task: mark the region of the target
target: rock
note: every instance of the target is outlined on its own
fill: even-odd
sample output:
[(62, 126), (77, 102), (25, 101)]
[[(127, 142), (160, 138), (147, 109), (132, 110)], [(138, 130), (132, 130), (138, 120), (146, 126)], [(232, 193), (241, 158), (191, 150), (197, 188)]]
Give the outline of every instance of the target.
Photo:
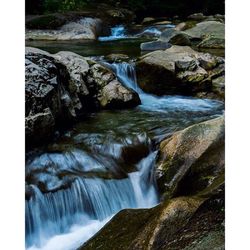
[(223, 38), (219, 38), (210, 36), (206, 38), (203, 41), (198, 44), (198, 47), (201, 48), (219, 49), (224, 49), (225, 47), (225, 39)]
[(131, 250), (136, 249), (146, 249), (151, 250), (164, 249), (168, 250), (177, 249), (207, 249), (205, 248), (195, 248), (195, 246), (203, 246), (207, 244), (215, 249), (224, 245), (225, 235), (224, 228), (221, 224), (224, 219), (224, 215), (223, 211), (224, 205), (223, 201), (224, 199), (223, 194), (218, 187), (215, 196), (212, 192), (208, 195), (212, 197), (207, 200), (203, 198), (193, 196), (189, 197), (178, 197), (162, 203), (154, 208), (148, 209), (126, 209), (121, 211), (113, 217), (111, 221), (104, 226), (99, 232), (82, 246), (79, 250), (98, 249), (109, 250), (111, 245), (115, 249), (127, 249)]
[(37, 143), (52, 136), (52, 131), (63, 125), (64, 126), (80, 119), (89, 112), (97, 111), (102, 108), (107, 109), (117, 109), (133, 107), (141, 103), (139, 97), (134, 91), (122, 86), (112, 71), (89, 58), (85, 58), (72, 52), (63, 51), (53, 55), (41, 50), (27, 47), (25, 55), (25, 113), (27, 121), (26, 131), (30, 146), (32, 146), (32, 142)]
[(81, 19), (73, 22), (67, 23), (60, 27), (56, 30), (45, 30), (41, 29), (37, 30), (27, 30), (26, 33), (26, 40), (79, 40), (77, 39), (86, 40), (96, 40), (102, 29), (102, 22), (100, 19), (96, 18), (83, 18)]
[(106, 250), (110, 249), (110, 244), (115, 249), (156, 249), (160, 242), (165, 238), (175, 234), (184, 221), (188, 220), (197, 209), (202, 202), (201, 200), (189, 198), (177, 198), (151, 209), (126, 209), (121, 211), (91, 239), (84, 244), (79, 250), (98, 249), (100, 248)]
[(212, 80), (212, 84), (213, 92), (217, 94), (217, 95), (221, 97), (222, 101), (225, 97), (225, 76), (221, 76)]
[(143, 26), (145, 24), (149, 24), (155, 22), (156, 19), (152, 17), (145, 17), (142, 22)]
[(190, 41), (188, 36), (184, 33), (179, 33), (170, 38), (169, 43), (174, 45), (189, 46), (191, 45), (191, 41)]
[(206, 15), (205, 17), (203, 13), (195, 13), (193, 14), (188, 16), (187, 18), (192, 20), (201, 21), (205, 19), (206, 19)]
[(167, 30), (163, 31), (159, 39), (161, 41), (169, 42), (170, 39), (174, 36), (180, 32), (177, 31), (173, 28), (168, 28), (170, 29), (165, 29)]
[(162, 41), (153, 41), (151, 42), (147, 42), (143, 43), (140, 45), (140, 49), (143, 51), (149, 51), (160, 50), (164, 50), (170, 47), (171, 45), (169, 43)]
[(178, 23), (180, 24), (176, 25), (175, 30), (180, 31), (182, 31), (186, 29), (187, 28), (187, 24), (185, 22), (181, 22), (183, 23)]
[(194, 27), (185, 31), (186, 34), (192, 39), (201, 39), (201, 40), (205, 37), (210, 36), (222, 39), (225, 39), (225, 24), (219, 22), (213, 21), (205, 21), (200, 23), (199, 23)]
[(200, 56), (198, 60), (201, 67), (205, 69), (206, 70), (210, 70), (216, 67), (218, 63), (218, 59), (215, 58), (215, 57), (208, 53), (204, 53), (206, 54), (200, 54)]
[(193, 70), (189, 70), (180, 72), (176, 75), (177, 79), (179, 79), (183, 82), (192, 83), (198, 83), (205, 79), (208, 75), (207, 71), (201, 67), (196, 68), (198, 69)]
[(175, 133), (169, 138), (163, 141), (160, 145), (160, 151), (159, 160), (157, 166), (157, 177), (160, 189), (164, 193), (165, 197), (171, 197), (175, 195), (193, 195), (198, 193), (205, 189), (209, 189), (224, 177), (224, 116), (221, 116), (212, 120), (206, 121), (189, 127), (181, 131)]
[(127, 108), (131, 108), (141, 104), (140, 99), (137, 93), (132, 90), (129, 90), (121, 85), (117, 80), (113, 80), (103, 88), (101, 92), (101, 96), (99, 99), (101, 107), (105, 109), (112, 109)]
[(189, 57), (184, 57), (179, 60), (175, 61), (175, 64), (176, 70), (181, 71), (186, 71), (184, 70), (193, 71), (198, 67), (198, 63), (196, 59)]
[[(155, 51), (140, 57), (136, 64), (136, 69), (138, 84), (145, 92), (152, 93), (157, 95), (180, 94), (197, 96), (199, 92), (203, 92), (208, 93), (212, 92), (212, 84), (211, 80), (224, 74), (223, 68), (224, 64), (219, 57), (213, 56), (209, 54), (200, 53), (187, 46), (178, 46), (174, 45), (164, 51)], [(214, 94), (212, 98), (216, 98), (216, 94)]]
[(116, 62), (122, 62), (127, 61), (129, 60), (129, 56), (124, 54), (110, 54), (106, 56), (105, 59), (109, 62), (111, 63)]
[(53, 135), (55, 126), (55, 121), (50, 109), (48, 108), (47, 108), (42, 111), (44, 112), (37, 113), (33, 115), (30, 115), (25, 118), (25, 135), (26, 141), (28, 144), (31, 140), (33, 142), (31, 143), (38, 142), (41, 140), (46, 140), (50, 138)]

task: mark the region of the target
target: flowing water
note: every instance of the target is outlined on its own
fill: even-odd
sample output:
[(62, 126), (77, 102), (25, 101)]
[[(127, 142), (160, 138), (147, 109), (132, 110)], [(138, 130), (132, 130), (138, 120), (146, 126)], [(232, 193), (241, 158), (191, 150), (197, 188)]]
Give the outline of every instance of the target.
[[(113, 70), (123, 85), (134, 90), (139, 94), (142, 104), (136, 108), (128, 110), (108, 111), (92, 114), (86, 121), (75, 124), (72, 128), (62, 134), (48, 145), (27, 153), (26, 162), (26, 185), (27, 190), (26, 205), (26, 248), (30, 250), (71, 250), (76, 249), (93, 235), (119, 211), (126, 208), (148, 208), (157, 205), (159, 201), (159, 197), (154, 177), (154, 169), (157, 152), (157, 147), (160, 141), (174, 132), (195, 123), (213, 118), (223, 113), (224, 105), (219, 101), (177, 96), (168, 96), (158, 97), (144, 93), (137, 85), (135, 67), (134, 63), (113, 63), (101, 62)], [(117, 27), (111, 35), (112, 37), (125, 36), (121, 27)]]

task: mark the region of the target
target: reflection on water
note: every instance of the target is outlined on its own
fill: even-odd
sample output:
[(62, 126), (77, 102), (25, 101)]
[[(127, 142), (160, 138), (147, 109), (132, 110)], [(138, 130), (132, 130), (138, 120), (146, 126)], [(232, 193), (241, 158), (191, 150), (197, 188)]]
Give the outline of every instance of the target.
[(71, 51), (83, 56), (97, 56), (108, 55), (113, 53), (117, 53), (126, 54), (131, 57), (136, 57), (141, 55), (140, 44), (143, 42), (149, 41), (149, 39), (143, 38), (138, 38), (136, 39), (127, 39), (112, 41), (101, 42), (97, 41), (67, 41), (26, 41), (26, 46), (36, 47), (40, 49), (45, 50), (51, 53), (56, 53), (60, 51)]

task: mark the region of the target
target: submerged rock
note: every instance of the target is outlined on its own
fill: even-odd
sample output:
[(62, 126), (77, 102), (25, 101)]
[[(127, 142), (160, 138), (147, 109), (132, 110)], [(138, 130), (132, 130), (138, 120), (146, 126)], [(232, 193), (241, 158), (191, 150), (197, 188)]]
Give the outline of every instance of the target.
[(25, 75), (26, 81), (25, 85), (26, 105), (26, 130), (28, 145), (49, 137), (53, 134), (54, 129), (63, 126), (74, 121), (78, 120), (87, 113), (93, 111), (100, 109), (114, 109), (131, 108), (141, 103), (138, 94), (132, 90), (122, 86), (112, 71), (89, 58), (85, 58), (72, 52), (60, 52), (53, 55), (38, 49), (27, 47), (25, 57)]
[(146, 92), (158, 95), (177, 94), (198, 96), (200, 92), (205, 93), (214, 93), (213, 98), (217, 98), (221, 99), (221, 95), (217, 96), (217, 92), (213, 92), (213, 87), (212, 79), (213, 79), (224, 74), (223, 69), (224, 62), (221, 58), (207, 54), (195, 51), (187, 46), (172, 46), (172, 47), (163, 51), (155, 51), (147, 54), (139, 58), (138, 62), (136, 64), (136, 70), (138, 79), (138, 83), (141, 89), (142, 89)]
[(164, 50), (171, 47), (172, 46), (168, 43), (164, 41), (153, 41), (151, 42), (147, 42), (143, 43), (140, 45), (140, 49), (143, 51), (149, 51), (160, 50)]

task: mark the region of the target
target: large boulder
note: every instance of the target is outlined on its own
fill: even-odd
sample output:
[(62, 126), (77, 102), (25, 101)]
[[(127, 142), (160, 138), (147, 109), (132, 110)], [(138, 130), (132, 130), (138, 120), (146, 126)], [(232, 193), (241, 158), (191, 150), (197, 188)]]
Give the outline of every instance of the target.
[(57, 29), (48, 30), (44, 29), (31, 29), (26, 31), (26, 39), (29, 40), (79, 40), (77, 39), (86, 40), (95, 40), (101, 32), (102, 30), (102, 23), (101, 19), (95, 18), (91, 18), (87, 17), (76, 21), (67, 23)]
[(207, 197), (194, 196), (184, 197), (179, 197), (166, 201), (155, 207), (150, 209), (126, 209), (121, 211), (94, 236), (82, 246), (78, 250), (99, 249), (107, 250), (112, 247), (113, 249), (132, 250), (151, 250), (164, 249), (168, 250), (177, 249), (206, 249), (208, 243), (210, 249), (224, 249), (225, 233), (225, 229), (223, 225), (224, 219), (224, 201), (223, 184), (221, 183), (207, 193)]
[(202, 48), (225, 48), (225, 24), (217, 21), (206, 21), (199, 23), (194, 27), (185, 31), (185, 35), (186, 34), (189, 36), (190, 40), (199, 40), (202, 42), (201, 43), (197, 45)]
[(224, 63), (223, 59), (212, 55), (198, 52), (187, 46), (173, 46), (164, 51), (155, 51), (140, 57), (136, 64), (136, 69), (139, 87), (146, 92), (158, 95), (177, 94), (197, 96), (200, 93), (214, 93), (213, 98), (217, 98), (221, 99), (221, 93), (218, 97), (213, 91), (213, 85), (212, 80), (220, 76), (224, 75), (223, 67)]
[(160, 145), (160, 152), (156, 171), (160, 190), (164, 193), (164, 196), (168, 198), (177, 195), (197, 194), (203, 190), (210, 188), (223, 178), (224, 180), (224, 139), (224, 116), (220, 117), (191, 126), (181, 131), (175, 133), (169, 138), (163, 141)]
[(111, 70), (88, 58), (85, 58), (72, 52), (67, 52), (63, 51), (53, 55), (39, 49), (27, 47), (25, 55), (25, 79), (26, 127), (26, 137), (29, 144), (41, 141), (40, 139), (50, 137), (55, 129), (62, 125), (66, 125), (83, 117), (86, 113), (102, 109), (114, 109), (131, 108), (141, 103), (138, 94), (122, 85)]

